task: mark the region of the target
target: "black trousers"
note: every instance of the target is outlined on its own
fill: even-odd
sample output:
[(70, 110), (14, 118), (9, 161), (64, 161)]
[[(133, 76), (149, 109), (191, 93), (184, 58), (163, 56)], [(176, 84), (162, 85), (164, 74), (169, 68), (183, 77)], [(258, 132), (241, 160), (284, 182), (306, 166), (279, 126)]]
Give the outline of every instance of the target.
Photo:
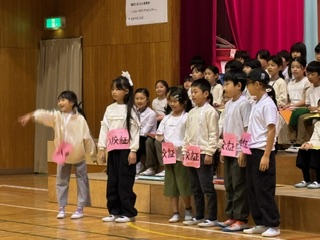
[(302, 170), (304, 180), (307, 182), (311, 182), (310, 172), (310, 168), (315, 170), (316, 174), (316, 180), (319, 184), (320, 182), (320, 160), (319, 162), (320, 156), (320, 150), (317, 150), (311, 149), (307, 151), (305, 150), (299, 150), (297, 155), (296, 162), (296, 166)]
[(205, 155), (201, 153), (201, 159), (200, 168), (189, 167), (191, 189), (193, 193), (194, 200), (196, 211), (196, 218), (201, 219), (205, 217), (205, 196), (207, 199), (207, 203), (208, 219), (212, 221), (217, 219), (217, 197), (213, 182), (213, 164), (207, 165), (204, 164), (204, 159)]
[(107, 172), (108, 177), (107, 184), (106, 196), (107, 200), (107, 207), (110, 214), (115, 215), (119, 215), (129, 217), (133, 217), (137, 215), (137, 211), (134, 206), (136, 201), (136, 195), (133, 191), (133, 186), (135, 179), (136, 168), (136, 164), (128, 165), (128, 156), (131, 150), (114, 150), (108, 153)]
[(265, 151), (258, 149), (250, 149), (253, 155), (247, 155), (247, 164), (246, 168), (247, 178), (247, 188), (249, 203), (250, 210), (254, 221), (256, 225), (263, 225), (267, 227), (278, 227), (280, 223), (280, 215), (275, 200), (276, 177), (275, 154), (274, 150), (271, 152), (269, 160), (269, 169), (263, 172), (259, 170), (260, 162), (263, 155)]

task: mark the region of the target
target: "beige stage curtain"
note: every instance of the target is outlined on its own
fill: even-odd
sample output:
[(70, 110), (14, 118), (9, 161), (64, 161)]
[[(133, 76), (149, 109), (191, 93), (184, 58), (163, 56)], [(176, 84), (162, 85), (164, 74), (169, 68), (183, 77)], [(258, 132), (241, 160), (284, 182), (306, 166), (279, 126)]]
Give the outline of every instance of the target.
[[(38, 72), (37, 88), (36, 109), (53, 109), (57, 107), (57, 98), (60, 93), (65, 90), (69, 90), (73, 91), (77, 94), (79, 104), (82, 100), (82, 55), (81, 36), (80, 38), (66, 39), (56, 39), (40, 41), (39, 67)], [(53, 130), (36, 123), (35, 130), (35, 141), (34, 172), (39, 173), (47, 173), (47, 140), (53, 140)]]

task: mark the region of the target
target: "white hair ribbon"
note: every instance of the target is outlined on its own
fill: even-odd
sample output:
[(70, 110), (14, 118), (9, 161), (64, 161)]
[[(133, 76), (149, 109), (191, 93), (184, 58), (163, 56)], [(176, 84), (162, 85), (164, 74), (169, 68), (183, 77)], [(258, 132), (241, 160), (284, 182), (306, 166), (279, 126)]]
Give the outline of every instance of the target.
[(127, 78), (130, 86), (133, 86), (133, 83), (130, 75), (128, 71), (122, 71), (122, 72), (121, 76)]

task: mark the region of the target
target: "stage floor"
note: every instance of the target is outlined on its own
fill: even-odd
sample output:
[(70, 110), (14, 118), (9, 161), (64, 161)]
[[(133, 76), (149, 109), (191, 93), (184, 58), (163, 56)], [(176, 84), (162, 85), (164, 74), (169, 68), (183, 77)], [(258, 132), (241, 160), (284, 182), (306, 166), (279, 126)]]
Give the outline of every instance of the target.
[[(214, 227), (206, 228), (183, 226), (182, 223), (169, 224), (167, 215), (139, 213), (135, 222), (126, 224), (114, 223), (104, 223), (100, 219), (108, 214), (106, 208), (85, 208), (85, 218), (77, 220), (71, 220), (69, 215), (75, 210), (75, 206), (71, 205), (67, 207), (68, 218), (61, 220), (56, 219), (57, 209), (57, 204), (48, 202), (48, 176), (43, 174), (35, 175), (31, 175), (14, 175), (0, 176), (0, 238), (8, 240), (25, 239), (134, 239), (152, 239), (156, 240), (169, 239), (228, 239), (232, 240), (251, 239), (259, 239), (264, 238), (259, 235), (250, 236), (242, 233), (233, 233), (229, 234), (221, 232), (219, 228)], [(282, 228), (281, 235), (275, 239), (320, 239), (320, 234), (287, 230)], [(292, 189), (288, 186), (279, 186), (276, 191), (289, 195), (299, 195), (302, 199), (306, 190), (299, 191)], [(313, 198), (320, 197), (320, 191), (316, 190), (312, 192), (310, 189), (308, 193), (314, 194)], [(300, 221), (303, 219), (295, 219), (295, 221)], [(315, 217), (312, 221), (317, 222)]]

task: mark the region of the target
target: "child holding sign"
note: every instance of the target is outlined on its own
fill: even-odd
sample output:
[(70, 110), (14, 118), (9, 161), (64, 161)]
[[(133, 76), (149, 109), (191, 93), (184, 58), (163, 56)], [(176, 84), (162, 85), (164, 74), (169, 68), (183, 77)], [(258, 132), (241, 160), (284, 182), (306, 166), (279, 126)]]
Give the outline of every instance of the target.
[(71, 170), (74, 165), (78, 191), (78, 207), (71, 217), (73, 219), (78, 219), (83, 217), (83, 208), (86, 206), (91, 206), (89, 187), (89, 182), (87, 174), (87, 169), (85, 159), (85, 152), (90, 153), (92, 158), (94, 158), (96, 153), (96, 148), (83, 113), (77, 102), (77, 97), (75, 93), (71, 91), (63, 91), (58, 97), (58, 104), (59, 110), (48, 111), (46, 110), (36, 110), (35, 112), (29, 113), (19, 118), (19, 122), (24, 126), (32, 119), (34, 121), (53, 128), (55, 132), (54, 142), (56, 149), (54, 156), (54, 160), (58, 163), (57, 168), (57, 199), (59, 206), (58, 219), (62, 219), (66, 217), (65, 210), (65, 206), (67, 206), (68, 192)]
[[(184, 221), (184, 225), (196, 225), (203, 227), (217, 226), (217, 197), (213, 182), (213, 156), (218, 147), (219, 131), (218, 123), (219, 113), (208, 103), (213, 100), (210, 92), (211, 86), (207, 80), (203, 79), (198, 79), (193, 82), (191, 88), (191, 95), (195, 106), (188, 114), (185, 136), (182, 151), (184, 156), (183, 159), (183, 163), (185, 166), (189, 166), (191, 189), (193, 193), (196, 210), (196, 215), (192, 220)], [(208, 217), (205, 221), (205, 195), (207, 198), (207, 205)]]
[(276, 126), (278, 119), (278, 114), (277, 107), (267, 93), (266, 90), (269, 80), (269, 76), (267, 72), (260, 68), (256, 68), (249, 73), (247, 77), (247, 87), (251, 95), (257, 96), (257, 101), (253, 104), (251, 113), (249, 118), (248, 131), (251, 135), (251, 139), (249, 143), (249, 147), (252, 154), (247, 156), (246, 166), (247, 180), (247, 187), (250, 211), (256, 226), (242, 231), (245, 233), (250, 234), (262, 234), (263, 237), (274, 237), (279, 235), (280, 231), (278, 227), (280, 223), (280, 215), (275, 200), (276, 176), (275, 153), (276, 131)]
[(168, 103), (172, 110), (172, 112), (164, 117), (159, 126), (156, 135), (156, 141), (162, 141), (162, 156), (165, 166), (164, 195), (170, 197), (173, 209), (173, 215), (169, 220), (170, 223), (178, 222), (180, 220), (179, 207), (179, 196), (182, 196), (185, 206), (185, 215), (184, 220), (188, 221), (192, 219), (191, 202), (191, 194), (190, 183), (188, 173), (188, 169), (182, 165), (182, 154), (181, 150), (185, 132), (185, 123), (188, 115), (187, 112), (193, 107), (187, 93), (184, 89), (176, 87), (171, 87), (168, 92), (167, 99)]
[(105, 149), (108, 151), (107, 168), (108, 181), (107, 182), (107, 207), (110, 215), (101, 219), (105, 222), (117, 222), (122, 223), (134, 221), (137, 214), (135, 207), (136, 196), (133, 190), (133, 185), (135, 180), (136, 168), (136, 153), (139, 147), (140, 123), (136, 112), (133, 106), (133, 84), (128, 72), (123, 72), (121, 76), (112, 81), (112, 96), (115, 102), (107, 107), (101, 125), (98, 144), (99, 150), (98, 159), (102, 162), (106, 161)]
[[(247, 228), (249, 210), (246, 187), (246, 155), (241, 152), (241, 141), (244, 146), (246, 142), (242, 137), (243, 133), (247, 131), (248, 123), (251, 110), (251, 104), (247, 98), (241, 93), (244, 91), (246, 84), (246, 76), (244, 72), (240, 70), (230, 70), (225, 74), (224, 81), (224, 87), (225, 95), (232, 99), (226, 103), (224, 112), (223, 135), (231, 135), (231, 139), (227, 140), (224, 136), (224, 145), (221, 152), (221, 159), (224, 163), (224, 183), (226, 191), (226, 203), (225, 212), (228, 218), (225, 222), (218, 222), (224, 232), (230, 232), (239, 231)], [(234, 139), (234, 143), (231, 143), (232, 139)], [(231, 147), (227, 148), (229, 144)]]

